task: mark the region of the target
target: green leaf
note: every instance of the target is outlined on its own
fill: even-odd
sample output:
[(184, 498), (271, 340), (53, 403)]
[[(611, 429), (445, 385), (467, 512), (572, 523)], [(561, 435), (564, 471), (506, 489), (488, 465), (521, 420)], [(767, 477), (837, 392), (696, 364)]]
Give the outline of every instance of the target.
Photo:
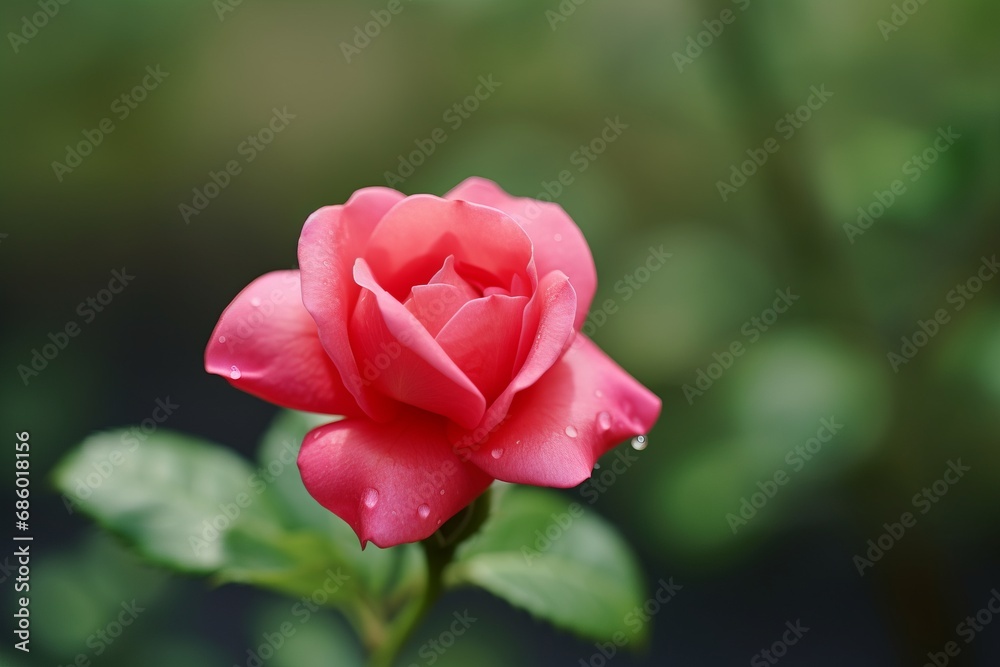
[(455, 560), (444, 573), (448, 586), (472, 585), (481, 587), (536, 616), (587, 638), (605, 640), (618, 631), (640, 644), (647, 640), (648, 624), (628, 623), (629, 615), (644, 603), (644, 587), (638, 565), (628, 546), (613, 528), (592, 510), (552, 492), (502, 485), (496, 488), (494, 512), (477, 535), (459, 548)]
[(226, 535), (237, 527), (260, 540), (277, 541), (283, 531), (278, 510), (255, 487), (254, 472), (242, 458), (226, 449), (194, 438), (161, 430), (151, 435), (141, 444), (125, 430), (94, 435), (63, 460), (54, 472), (54, 480), (58, 488), (86, 513), (134, 546), (138, 552), (151, 561), (174, 569), (195, 573), (209, 573), (221, 569), (227, 562)]

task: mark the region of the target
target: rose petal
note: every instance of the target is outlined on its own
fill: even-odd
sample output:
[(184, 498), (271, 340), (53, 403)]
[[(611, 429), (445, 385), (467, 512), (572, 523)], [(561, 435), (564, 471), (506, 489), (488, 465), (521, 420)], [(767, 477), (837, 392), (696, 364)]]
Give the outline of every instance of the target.
[(428, 281), (427, 285), (446, 284), (459, 288), (466, 300), (470, 300), (479, 296), (475, 289), (461, 276), (457, 272), (453, 255), (449, 255), (445, 260), (440, 270)]
[(560, 270), (568, 276), (577, 296), (577, 308), (574, 327), (579, 330), (585, 319), (596, 290), (597, 280), (595, 265), (588, 245), (579, 227), (559, 205), (534, 199), (511, 196), (495, 183), (485, 178), (473, 177), (465, 180), (445, 195), (445, 199), (467, 201), (496, 208), (510, 215), (527, 233), (533, 245), (535, 264), (538, 276), (542, 277), (554, 270)]
[(440, 330), (463, 305), (479, 296), (473, 288), (455, 270), (453, 256), (449, 256), (442, 267), (427, 285), (417, 285), (412, 288), (410, 297), (404, 304), (421, 322), (432, 336), (436, 336)]
[[(458, 453), (491, 476), (507, 482), (555, 487), (573, 487), (589, 477), (598, 458), (623, 440), (649, 431), (659, 416), (662, 401), (616, 364), (584, 335), (578, 333), (580, 344), (574, 344), (559, 361), (536, 383), (516, 396), (502, 424), (482, 440), (482, 445), (466, 448)], [(455, 430), (449, 434), (453, 442), (461, 441), (461, 435)]]
[(473, 427), (482, 416), (486, 405), (483, 396), (473, 383), (447, 355), (416, 317), (376, 282), (364, 260), (360, 259), (355, 263), (354, 278), (363, 289), (355, 309), (350, 328), (352, 344), (363, 379), (384, 394), (400, 401), (444, 416), (466, 427)]
[(299, 271), (276, 271), (259, 277), (242, 290), (222, 314), (205, 351), (205, 365), (208, 372), (223, 376), (235, 387), (268, 401), (292, 409), (330, 414), (354, 415), (361, 414), (356, 402), (343, 384), (338, 371), (320, 342), (315, 321), (302, 304)]
[(443, 350), (478, 388), (488, 403), (498, 396), (510, 383), (522, 330), (523, 313), (529, 298), (522, 296), (517, 297), (495, 295), (473, 300), (462, 306), (440, 331), (435, 338)]
[(395, 408), (391, 401), (363, 382), (349, 342), (348, 323), (360, 290), (354, 281), (352, 273), (355, 259), (361, 255), (373, 229), (391, 207), (404, 198), (403, 194), (390, 189), (378, 187), (359, 190), (344, 205), (321, 208), (308, 218), (301, 233), (298, 249), (302, 278), (303, 303), (317, 323), (320, 340), (339, 371), (343, 382), (365, 412), (374, 419), (383, 420), (390, 418)]
[(538, 289), (524, 309), (518, 352), (514, 365), (515, 375), (509, 384), (490, 406), (479, 425), (481, 429), (490, 430), (503, 418), (516, 394), (530, 386), (556, 363), (571, 343), (575, 332), (573, 321), (576, 305), (576, 296), (568, 278), (560, 272), (554, 271), (545, 276), (539, 284)]
[(305, 487), (318, 502), (350, 524), (364, 547), (368, 540), (383, 548), (428, 538), (443, 523), (469, 504), (489, 486), (492, 479), (454, 454), (445, 439), (445, 422), (441, 418), (408, 409), (399, 419), (384, 424), (362, 419), (347, 419), (317, 428), (305, 437), (297, 460)]
[(461, 289), (449, 284), (428, 285), (416, 286), (412, 289), (411, 297), (403, 304), (420, 322), (432, 336), (436, 336), (441, 329), (468, 301)]
[(427, 283), (447, 256), (454, 255), (457, 270), (470, 282), (479, 281), (481, 288), (491, 285), (508, 285), (516, 274), (534, 286), (536, 279), (531, 259), (531, 241), (521, 228), (507, 215), (493, 208), (457, 201), (449, 201), (430, 195), (415, 195), (405, 199), (390, 210), (372, 233), (364, 255), (373, 273), (386, 291), (402, 300), (412, 286)]

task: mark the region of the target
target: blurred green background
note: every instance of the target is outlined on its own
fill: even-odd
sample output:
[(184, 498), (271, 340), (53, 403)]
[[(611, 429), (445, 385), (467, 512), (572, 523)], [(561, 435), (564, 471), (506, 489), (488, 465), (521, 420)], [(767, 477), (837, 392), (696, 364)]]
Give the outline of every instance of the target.
[[(995, 36), (1000, 10), (994, 2), (837, 2), (416, 0), (387, 15), (385, 2), (69, 2), (62, 6), (16, 0), (0, 8), (4, 28), (0, 245), (2, 422), (9, 435), (30, 430), (34, 469), (33, 650), (27, 661), (5, 640), (0, 659), (10, 665), (69, 664), (82, 652), (101, 665), (246, 665), (246, 649), (288, 612), (289, 600), (233, 585), (219, 589), (143, 566), (44, 488), (43, 477), (67, 450), (95, 430), (141, 422), (167, 396), (180, 406), (167, 424), (250, 453), (275, 409), (203, 373), (201, 353), (219, 313), (248, 281), (269, 270), (294, 267), (298, 231), (309, 212), (385, 180), (440, 127), (446, 137), (396, 189), (441, 194), (469, 175), (483, 175), (521, 196), (552, 195), (580, 225), (592, 247), (601, 283), (595, 305), (612, 298), (618, 309), (592, 335), (620, 364), (662, 397), (665, 410), (640, 460), (588, 507), (616, 523), (641, 555), (650, 584), (671, 576), (685, 588), (656, 618), (648, 653), (613, 657), (614, 664), (720, 665), (752, 662), (798, 619), (811, 630), (781, 660), (796, 665), (921, 665), (953, 639), (962, 647), (954, 666), (1000, 663), (1000, 628), (987, 624), (966, 644), (956, 626), (984, 607), (999, 579), (1000, 292), (987, 261), (1000, 251), (1000, 45)], [(446, 597), (415, 639), (436, 636), (454, 609), (471, 608), (485, 618), (437, 662), (442, 665), (587, 665), (596, 649), (480, 593)], [(333, 614), (265, 663), (274, 667), (348, 664), (353, 647)], [(132, 597), (150, 610), (99, 657), (87, 640)], [(908, 510), (917, 522), (861, 577), (854, 560)], [(72, 320), (82, 331), (26, 385), (18, 369)], [(231, 159), (241, 171), (186, 223), (182, 210)], [(923, 512), (915, 498), (959, 459), (972, 469)], [(660, 245), (673, 257), (636, 290), (614, 289)], [(83, 307), (123, 266), (135, 280), (100, 311)], [(843, 425), (809, 460), (788, 454), (817, 434), (823, 418)], [(276, 107), (295, 116), (265, 147), (244, 143), (268, 124)], [(762, 487), (777, 491), (742, 525), (732, 520)], [(902, 354), (902, 336), (920, 345), (911, 361), (893, 366), (888, 353)], [(799, 297), (783, 314), (768, 313), (780, 289)], [(597, 140), (609, 118), (627, 126), (605, 146)], [(490, 76), (500, 86), (475, 102), (465, 100)], [(101, 139), (77, 165), (67, 150)], [(12, 455), (3, 456), (3, 487), (12, 490)]]

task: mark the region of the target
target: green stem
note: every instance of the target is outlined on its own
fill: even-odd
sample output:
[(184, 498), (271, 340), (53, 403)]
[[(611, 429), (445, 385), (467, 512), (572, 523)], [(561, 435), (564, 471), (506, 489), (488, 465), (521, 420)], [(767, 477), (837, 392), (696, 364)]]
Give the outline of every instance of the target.
[(432, 536), (421, 542), (427, 563), (427, 579), (422, 595), (412, 601), (390, 624), (383, 634), (384, 640), (372, 648), (367, 667), (391, 667), (413, 633), (444, 591), (443, 575), (446, 568), (451, 562), (459, 544), (477, 531), (489, 513), (490, 498), (488, 490), (473, 503), (447, 522)]

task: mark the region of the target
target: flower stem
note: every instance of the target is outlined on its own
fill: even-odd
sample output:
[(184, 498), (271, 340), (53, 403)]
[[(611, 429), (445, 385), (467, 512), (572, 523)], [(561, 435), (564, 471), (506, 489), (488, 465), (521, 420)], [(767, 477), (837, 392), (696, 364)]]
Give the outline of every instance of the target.
[(385, 640), (371, 652), (367, 667), (391, 667), (413, 633), (443, 592), (443, 573), (452, 560), (459, 544), (476, 532), (488, 515), (490, 503), (488, 488), (479, 498), (446, 523), (430, 537), (421, 542), (425, 555), (427, 567), (427, 578), (422, 594), (410, 602), (389, 625), (385, 635)]

